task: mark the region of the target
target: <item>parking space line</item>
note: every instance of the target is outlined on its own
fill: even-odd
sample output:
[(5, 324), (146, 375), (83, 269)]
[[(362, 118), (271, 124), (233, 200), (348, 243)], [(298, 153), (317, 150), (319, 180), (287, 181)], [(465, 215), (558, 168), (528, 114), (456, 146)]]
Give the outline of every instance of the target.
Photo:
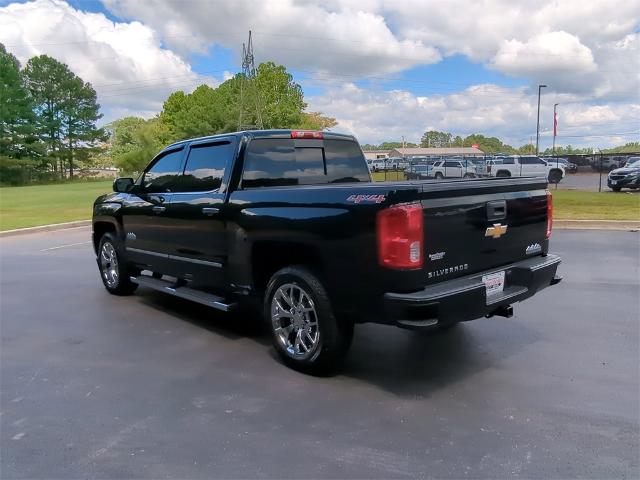
[(67, 244), (59, 246), (51, 247), (45, 249), (41, 249), (40, 252), (42, 252), (60, 249), (75, 246), (83, 245), (91, 243), (91, 240), (87, 241), (77, 243)]

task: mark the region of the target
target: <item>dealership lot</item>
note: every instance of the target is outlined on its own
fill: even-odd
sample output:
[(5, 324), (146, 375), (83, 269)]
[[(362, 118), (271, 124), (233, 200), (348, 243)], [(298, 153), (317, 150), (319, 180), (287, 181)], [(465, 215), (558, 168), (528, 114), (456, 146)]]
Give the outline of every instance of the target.
[(326, 378), (304, 377), (279, 363), (256, 319), (226, 315), (145, 290), (124, 299), (107, 295), (100, 282), (85, 228), (0, 239), (2, 294), (0, 372), (1, 469), (3, 478), (84, 478), (337, 477), (547, 477), (636, 478), (640, 473), (637, 454), (639, 446), (639, 233), (629, 232), (555, 231), (551, 249), (563, 256), (564, 282), (515, 307), (515, 317), (477, 320), (446, 334), (434, 336), (375, 325), (357, 326), (353, 347), (341, 374)]

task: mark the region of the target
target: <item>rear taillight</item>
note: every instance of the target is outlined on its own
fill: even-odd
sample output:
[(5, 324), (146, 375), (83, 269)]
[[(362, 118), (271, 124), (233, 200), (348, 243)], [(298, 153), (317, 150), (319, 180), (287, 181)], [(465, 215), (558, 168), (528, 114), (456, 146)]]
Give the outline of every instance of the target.
[(547, 219), (546, 238), (550, 237), (552, 232), (553, 216), (553, 206), (552, 195), (550, 191), (547, 191)]
[(291, 131), (291, 138), (294, 139), (323, 139), (323, 132), (319, 131)]
[(423, 240), (423, 212), (420, 204), (410, 204), (391, 207), (377, 213), (377, 233), (379, 262), (381, 266), (400, 269), (420, 268), (423, 264), (422, 244)]

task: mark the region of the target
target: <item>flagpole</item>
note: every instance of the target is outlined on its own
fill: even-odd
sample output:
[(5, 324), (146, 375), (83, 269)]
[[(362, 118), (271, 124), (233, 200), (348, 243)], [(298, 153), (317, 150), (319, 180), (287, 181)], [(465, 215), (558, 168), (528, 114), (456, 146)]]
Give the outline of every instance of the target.
[[(555, 146), (556, 139), (557, 133), (557, 107), (559, 104), (557, 102), (554, 106), (553, 127), (553, 142), (552, 151), (553, 155), (556, 160), (556, 168), (558, 168), (558, 159), (556, 155)], [(556, 182), (555, 187), (556, 191), (557, 190), (559, 182)]]

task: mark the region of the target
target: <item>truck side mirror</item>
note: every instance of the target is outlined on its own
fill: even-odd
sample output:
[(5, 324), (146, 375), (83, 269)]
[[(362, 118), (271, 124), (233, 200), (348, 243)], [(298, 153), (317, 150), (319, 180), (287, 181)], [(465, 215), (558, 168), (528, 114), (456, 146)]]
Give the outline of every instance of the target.
[(122, 177), (120, 178), (116, 178), (113, 183), (113, 191), (120, 193), (128, 193), (132, 191), (134, 184), (134, 178)]

